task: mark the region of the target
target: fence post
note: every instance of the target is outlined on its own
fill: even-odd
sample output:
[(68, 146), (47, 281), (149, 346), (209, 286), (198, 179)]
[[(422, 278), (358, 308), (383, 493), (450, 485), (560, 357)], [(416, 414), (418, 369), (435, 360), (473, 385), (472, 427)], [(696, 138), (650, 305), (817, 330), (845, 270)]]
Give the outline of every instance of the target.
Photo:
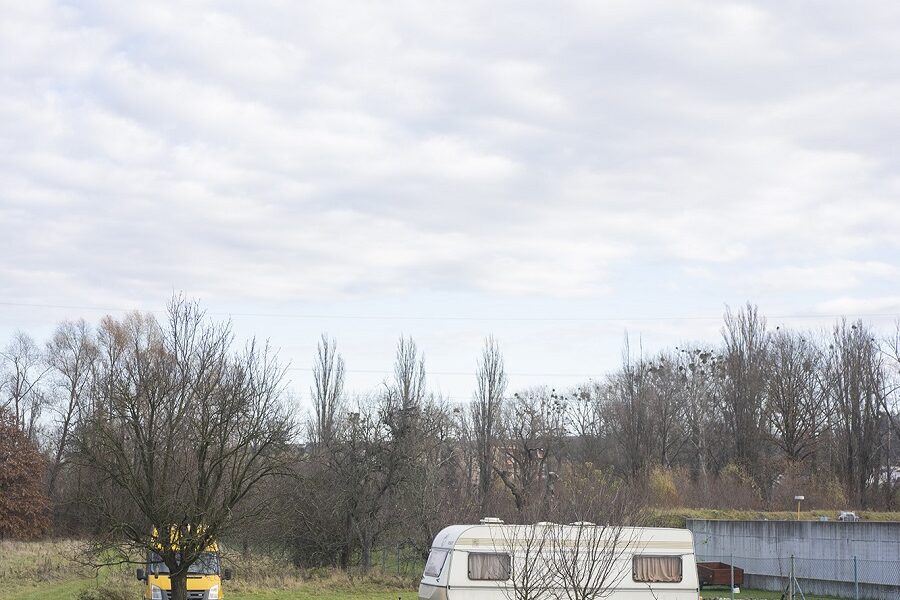
[(731, 600), (734, 600), (734, 566), (733, 564), (734, 560), (733, 550), (730, 556), (730, 564), (729, 562), (730, 569), (730, 594)]
[(794, 570), (794, 555), (792, 554), (790, 558), (790, 565), (789, 588), (789, 595), (788, 593), (789, 600), (794, 600), (794, 577), (795, 579)]
[(859, 590), (858, 573), (857, 556), (853, 556), (854, 576), (854, 596), (855, 600), (859, 600)]
[(401, 551), (401, 547), (399, 544), (397, 547), (396, 557), (397, 569), (397, 575), (399, 578), (400, 574), (400, 563)]

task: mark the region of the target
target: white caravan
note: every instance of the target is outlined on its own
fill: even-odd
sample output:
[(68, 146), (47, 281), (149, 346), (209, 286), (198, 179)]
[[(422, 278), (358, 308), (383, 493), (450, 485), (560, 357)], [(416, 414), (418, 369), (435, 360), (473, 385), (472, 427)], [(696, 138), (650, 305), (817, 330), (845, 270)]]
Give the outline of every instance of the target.
[[(657, 528), (601, 528), (589, 523), (562, 525), (540, 523), (533, 526), (507, 525), (498, 519), (483, 519), (479, 525), (453, 525), (442, 530), (434, 540), (419, 587), (419, 600), (513, 600), (524, 597), (553, 599), (567, 597), (565, 587), (571, 588), (571, 578), (549, 575), (557, 570), (547, 565), (557, 556), (581, 556), (581, 588), (592, 576), (589, 564), (606, 563), (607, 576), (601, 586), (605, 591), (599, 596), (622, 600), (699, 600), (699, 587), (692, 533), (685, 529)], [(552, 532), (553, 542), (535, 543), (543, 527)], [(521, 592), (542, 588), (534, 582), (542, 577), (549, 582), (539, 594)], [(596, 540), (606, 537), (606, 541), (598, 544)]]

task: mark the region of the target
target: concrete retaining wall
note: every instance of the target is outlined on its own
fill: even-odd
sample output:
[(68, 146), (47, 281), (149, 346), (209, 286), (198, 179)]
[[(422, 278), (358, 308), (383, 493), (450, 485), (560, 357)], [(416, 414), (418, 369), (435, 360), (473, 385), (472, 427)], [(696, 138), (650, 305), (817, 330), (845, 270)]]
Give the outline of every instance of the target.
[(698, 560), (720, 560), (727, 563), (734, 556), (734, 564), (745, 570), (745, 587), (778, 591), (786, 588), (791, 570), (791, 556), (794, 556), (794, 572), (804, 592), (848, 598), (854, 598), (857, 580), (860, 597), (881, 600), (900, 600), (900, 523), (865, 522), (757, 521), (688, 520), (687, 526), (693, 533)]

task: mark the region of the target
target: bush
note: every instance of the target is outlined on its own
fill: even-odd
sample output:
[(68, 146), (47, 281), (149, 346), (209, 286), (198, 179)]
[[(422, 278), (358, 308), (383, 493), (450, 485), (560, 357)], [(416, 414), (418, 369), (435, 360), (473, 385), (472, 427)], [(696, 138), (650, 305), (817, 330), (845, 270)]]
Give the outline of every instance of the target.
[(35, 445), (19, 427), (11, 414), (0, 408), (0, 538), (29, 539), (40, 537), (48, 530), (50, 523), (50, 502), (43, 490), (44, 460)]
[(675, 482), (675, 475), (672, 470), (659, 467), (655, 467), (649, 474), (648, 482), (650, 502), (652, 506), (663, 507), (680, 505), (679, 492)]
[(720, 508), (739, 509), (759, 509), (763, 507), (762, 494), (757, 484), (744, 467), (734, 463), (728, 463), (722, 470), (713, 488), (716, 497), (720, 499)]

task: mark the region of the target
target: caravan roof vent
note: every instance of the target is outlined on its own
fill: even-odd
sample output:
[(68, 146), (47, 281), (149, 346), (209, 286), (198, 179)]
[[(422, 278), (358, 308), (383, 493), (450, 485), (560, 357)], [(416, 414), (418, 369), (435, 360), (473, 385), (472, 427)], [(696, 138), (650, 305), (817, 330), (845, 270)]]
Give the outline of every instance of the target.
[(480, 520), (480, 524), (484, 525), (495, 524), (504, 524), (504, 521), (502, 519), (495, 517), (485, 517)]
[(571, 526), (595, 526), (596, 524), (592, 522), (586, 521), (578, 521), (568, 524)]

